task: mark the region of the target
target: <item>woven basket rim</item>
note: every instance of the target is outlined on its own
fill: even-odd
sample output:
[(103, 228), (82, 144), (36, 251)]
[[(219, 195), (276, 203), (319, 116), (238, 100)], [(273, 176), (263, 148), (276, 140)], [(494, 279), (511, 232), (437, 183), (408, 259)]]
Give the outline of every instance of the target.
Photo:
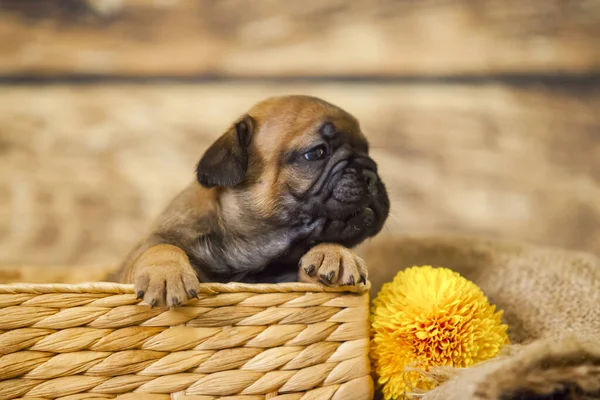
[[(370, 281), (366, 285), (354, 286), (328, 287), (323, 285), (315, 284), (293, 282), (273, 284), (254, 284), (231, 282), (233, 283), (200, 283), (197, 293), (209, 294), (246, 292), (255, 293), (283, 293), (296, 292), (300, 293), (315, 292), (329, 292), (338, 293), (342, 292), (355, 293), (366, 293), (370, 288)], [(96, 293), (119, 294), (134, 294), (134, 286), (131, 284), (124, 284), (108, 282), (84, 282), (76, 284), (44, 283), (46, 284), (18, 283), (0, 284), (0, 294), (16, 294), (20, 293), (31, 294), (72, 293)]]

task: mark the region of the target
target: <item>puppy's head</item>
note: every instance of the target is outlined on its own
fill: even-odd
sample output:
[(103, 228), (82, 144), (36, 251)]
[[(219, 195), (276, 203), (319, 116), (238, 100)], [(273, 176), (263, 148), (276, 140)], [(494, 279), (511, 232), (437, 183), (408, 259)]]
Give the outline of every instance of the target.
[(305, 96), (272, 97), (257, 104), (231, 126), (206, 152), (197, 165), (197, 178), (200, 184), (208, 188), (216, 187), (219, 192), (221, 206), (226, 219), (234, 219), (240, 224), (297, 228), (301, 227), (309, 243), (333, 242), (352, 247), (380, 231), (388, 215), (389, 201), (385, 187), (377, 173), (377, 165), (369, 156), (369, 145), (356, 119), (344, 110), (317, 98)]

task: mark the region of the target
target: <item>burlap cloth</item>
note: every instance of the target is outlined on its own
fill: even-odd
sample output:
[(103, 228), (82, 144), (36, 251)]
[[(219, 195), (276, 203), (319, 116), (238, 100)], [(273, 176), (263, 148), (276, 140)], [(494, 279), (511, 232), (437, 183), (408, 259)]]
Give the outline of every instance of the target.
[[(436, 371), (436, 378), (442, 383), (437, 389), (419, 397), (426, 400), (483, 399), (511, 400), (516, 399), (600, 399), (600, 260), (593, 255), (533, 246), (464, 238), (397, 238), (382, 236), (362, 246), (359, 251), (369, 266), (373, 297), (384, 282), (390, 281), (399, 270), (414, 265), (431, 265), (451, 268), (477, 284), (494, 304), (504, 311), (504, 322), (508, 324), (511, 342), (502, 355), (490, 361), (463, 370), (447, 369)], [(71, 283), (101, 279), (110, 268), (31, 268), (0, 266), (0, 282), (58, 282)]]
[(503, 321), (508, 324), (511, 344), (500, 357), (467, 369), (439, 370), (437, 378), (442, 384), (435, 390), (419, 397), (426, 400), (483, 399), (511, 400), (516, 399), (600, 399), (600, 260), (593, 255), (540, 247), (462, 238), (381, 238), (363, 246), (363, 255), (369, 266), (374, 296), (383, 283), (390, 281), (399, 269), (390, 269), (388, 265), (407, 267), (427, 264), (451, 268), (478, 285), (488, 297), (490, 301), (504, 311)]

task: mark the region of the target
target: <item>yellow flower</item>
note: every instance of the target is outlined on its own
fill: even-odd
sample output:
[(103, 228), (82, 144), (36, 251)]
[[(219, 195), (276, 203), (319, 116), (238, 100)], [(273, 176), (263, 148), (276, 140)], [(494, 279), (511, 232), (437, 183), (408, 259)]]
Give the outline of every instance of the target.
[(508, 343), (507, 326), (501, 323), (502, 311), (495, 312), (495, 306), (491, 306), (482, 291), (473, 283), (449, 269), (425, 266), (409, 268), (398, 273), (392, 282), (385, 284), (373, 302), (371, 354), (373, 365), (386, 400), (405, 398), (405, 394), (416, 389), (425, 390), (433, 389), (434, 383), (419, 371), (427, 371), (436, 366), (468, 367), (476, 363), (496, 356), (503, 345)]

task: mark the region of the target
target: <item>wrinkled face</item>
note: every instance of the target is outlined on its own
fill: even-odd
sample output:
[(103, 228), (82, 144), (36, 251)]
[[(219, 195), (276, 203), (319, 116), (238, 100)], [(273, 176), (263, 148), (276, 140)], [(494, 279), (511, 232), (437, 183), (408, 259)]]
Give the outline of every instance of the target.
[(377, 173), (377, 164), (368, 156), (369, 146), (355, 118), (346, 112), (332, 105), (317, 99), (300, 96), (280, 98), (261, 104), (249, 113), (257, 122), (250, 153), (250, 169), (247, 189), (253, 193), (254, 204), (265, 204), (279, 223), (302, 224), (314, 227), (308, 239), (311, 243), (334, 242), (349, 246), (353, 246), (380, 231), (388, 215), (389, 201), (385, 187)]
[(198, 166), (198, 180), (205, 187), (221, 187), (221, 204), (227, 204), (232, 220), (248, 225), (274, 226), (278, 228), (290, 226), (290, 230), (303, 231), (303, 238), (310, 244), (330, 242), (353, 246), (380, 231), (388, 215), (389, 201), (386, 190), (377, 173), (377, 164), (368, 156), (369, 146), (355, 118), (343, 110), (322, 100), (306, 96), (285, 96), (272, 98), (257, 104), (245, 115), (206, 152)]

